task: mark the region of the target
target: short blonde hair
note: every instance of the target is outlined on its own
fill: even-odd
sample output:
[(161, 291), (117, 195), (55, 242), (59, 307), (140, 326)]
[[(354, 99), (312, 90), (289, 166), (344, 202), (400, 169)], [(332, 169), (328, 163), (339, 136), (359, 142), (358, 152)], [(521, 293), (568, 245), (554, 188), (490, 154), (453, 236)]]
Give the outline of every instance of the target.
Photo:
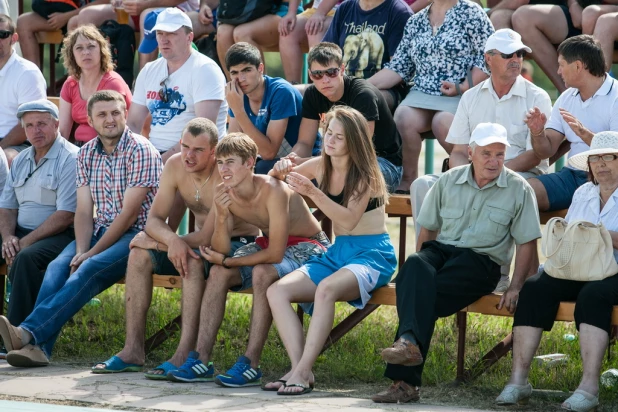
[(215, 157), (219, 158), (227, 156), (239, 156), (244, 164), (249, 158), (256, 159), (258, 152), (258, 148), (255, 142), (247, 135), (244, 133), (237, 132), (233, 133), (230, 133), (220, 140), (215, 149)]
[(100, 57), (101, 73), (109, 72), (114, 70), (114, 66), (109, 44), (101, 32), (93, 24), (89, 24), (80, 26), (68, 33), (63, 42), (62, 54), (63, 64), (70, 76), (77, 80), (80, 79), (82, 70), (77, 64), (73, 51), (73, 49), (80, 35), (89, 40), (97, 42), (100, 48)]

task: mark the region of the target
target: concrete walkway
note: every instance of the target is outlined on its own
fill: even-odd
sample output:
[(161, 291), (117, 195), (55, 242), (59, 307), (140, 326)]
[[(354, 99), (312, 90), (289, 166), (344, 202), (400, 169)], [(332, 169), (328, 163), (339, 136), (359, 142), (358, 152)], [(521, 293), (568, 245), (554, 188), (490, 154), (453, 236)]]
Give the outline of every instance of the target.
[[(436, 412), (455, 411), (473, 411), (470, 409), (434, 406), (420, 404), (390, 405), (375, 404), (371, 400), (347, 397), (334, 393), (317, 390), (308, 395), (299, 397), (284, 397), (272, 392), (266, 392), (257, 387), (237, 389), (222, 388), (213, 383), (185, 384), (147, 380), (139, 373), (127, 373), (111, 375), (95, 375), (82, 368), (78, 369), (63, 365), (27, 369), (10, 367), (5, 361), (0, 361), (0, 393), (6, 400), (0, 400), (0, 411), (7, 412), (48, 412), (77, 412), (94, 411), (82, 406), (89, 404), (94, 408), (127, 410), (204, 411), (220, 410), (225, 411), (247, 411), (251, 410), (292, 412), (331, 411), (353, 412), (366, 410), (377, 411), (392, 411), (396, 410)], [(46, 400), (67, 405), (78, 405), (82, 407), (50, 405), (27, 402), (32, 401), (42, 402)]]

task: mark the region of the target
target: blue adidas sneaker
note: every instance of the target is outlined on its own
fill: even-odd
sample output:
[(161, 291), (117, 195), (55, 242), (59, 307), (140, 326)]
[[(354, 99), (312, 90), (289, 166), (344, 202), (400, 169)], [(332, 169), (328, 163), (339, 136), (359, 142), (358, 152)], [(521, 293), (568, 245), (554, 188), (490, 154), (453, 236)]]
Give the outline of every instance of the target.
[(188, 358), (185, 363), (176, 370), (169, 371), (167, 375), (168, 380), (176, 382), (209, 382), (213, 381), (214, 373), (214, 366), (212, 362), (210, 362), (206, 365), (198, 359), (200, 353), (193, 351), (189, 353)]
[(255, 369), (250, 366), (251, 360), (244, 355), (239, 357), (236, 363), (224, 374), (217, 375), (215, 379), (215, 383), (221, 386), (228, 387), (238, 387), (257, 386), (261, 384), (262, 371), (259, 367)]

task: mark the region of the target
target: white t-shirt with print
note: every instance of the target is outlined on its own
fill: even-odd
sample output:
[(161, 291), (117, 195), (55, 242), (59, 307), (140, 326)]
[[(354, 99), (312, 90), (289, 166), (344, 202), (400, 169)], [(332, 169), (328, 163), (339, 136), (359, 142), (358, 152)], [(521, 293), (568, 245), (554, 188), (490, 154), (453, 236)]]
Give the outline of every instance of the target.
[[(136, 80), (132, 103), (136, 103), (147, 107), (152, 117), (149, 137), (152, 144), (160, 151), (166, 151), (172, 147), (180, 141), (182, 131), (187, 123), (196, 116), (195, 111), (195, 103), (207, 100), (217, 100), (222, 102), (216, 120), (219, 138), (225, 137), (228, 105), (225, 99), (225, 78), (222, 71), (212, 59), (192, 49), (190, 58), (180, 68), (168, 77), (167, 61), (163, 58), (147, 64), (141, 71)], [(162, 88), (161, 83), (166, 78), (165, 85), (168, 101), (164, 102), (159, 96), (159, 92)]]

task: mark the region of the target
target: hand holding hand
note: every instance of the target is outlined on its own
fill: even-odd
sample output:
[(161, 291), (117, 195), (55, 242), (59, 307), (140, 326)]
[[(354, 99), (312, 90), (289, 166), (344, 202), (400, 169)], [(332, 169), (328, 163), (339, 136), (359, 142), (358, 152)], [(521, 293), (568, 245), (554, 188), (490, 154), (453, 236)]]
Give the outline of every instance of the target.
[(6, 239), (3, 239), (2, 246), (2, 258), (8, 261), (14, 259), (17, 254), (21, 249), (19, 239), (15, 236), (11, 236)]
[(277, 176), (280, 180), (284, 180), (287, 175), (293, 170), (294, 166), (294, 165), (290, 159), (286, 158), (282, 158), (274, 165), (273, 170), (277, 175)]

